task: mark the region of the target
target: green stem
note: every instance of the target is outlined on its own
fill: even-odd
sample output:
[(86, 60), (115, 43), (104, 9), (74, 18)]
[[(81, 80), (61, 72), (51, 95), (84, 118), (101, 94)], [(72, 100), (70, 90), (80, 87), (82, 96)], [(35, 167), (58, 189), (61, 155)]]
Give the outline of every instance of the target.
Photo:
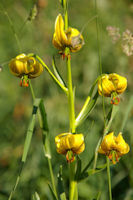
[(71, 67), (71, 62), (69, 54), (70, 51), (67, 47), (66, 51), (67, 49), (67, 53), (68, 57), (66, 63), (67, 61), (66, 65), (67, 63), (67, 68), (68, 84), (68, 97), (69, 113), (70, 129), (71, 132), (74, 133), (75, 133), (75, 116), (74, 101), (74, 96), (72, 84), (72, 80)]
[[(51, 180), (53, 189), (55, 195), (57, 200), (58, 200), (57, 190), (56, 189), (54, 177), (53, 169), (52, 168), (51, 157), (48, 157), (47, 155), (47, 159), (50, 173)], [(30, 80), (29, 79), (29, 83), (32, 96), (33, 100), (35, 100), (36, 96), (35, 98), (35, 94)], [(41, 127), (41, 123), (42, 125), (41, 120), (39, 116), (39, 113), (37, 113), (38, 115), (40, 127)], [(46, 144), (49, 145), (49, 143)]]
[(109, 194), (109, 200), (112, 200), (112, 195), (111, 186), (111, 182), (110, 169), (110, 161), (108, 157), (106, 157), (107, 163), (107, 170), (108, 180)]
[(78, 200), (77, 184), (77, 182), (75, 180), (75, 161), (71, 163), (70, 162), (69, 171), (69, 179), (70, 183), (69, 188), (69, 200)]
[[(74, 95), (72, 83), (71, 63), (70, 49), (66, 47), (65, 52), (67, 58), (66, 61), (67, 70), (68, 86), (68, 99), (69, 113), (70, 131), (73, 133), (75, 133), (76, 130), (75, 125), (75, 116), (74, 99)], [(78, 196), (77, 183), (75, 179), (75, 165), (76, 161), (70, 163), (69, 170), (69, 200), (78, 200)], [(65, 30), (69, 29), (68, 28), (68, 7), (67, 2), (66, 0), (64, 8), (65, 20)]]
[[(102, 68), (101, 55), (101, 51), (100, 40), (99, 25), (99, 17), (97, 17), (96, 20), (96, 26), (97, 38), (97, 42), (98, 46), (97, 44), (98, 51), (99, 63), (99, 67), (100, 75), (102, 75)], [(104, 103), (104, 95), (102, 95), (102, 101), (103, 111), (104, 121), (104, 125), (105, 127), (106, 119), (105, 104)], [(97, 7), (97, 0), (95, 0), (95, 11), (97, 16), (98, 16)], [(101, 84), (102, 86), (102, 81)]]

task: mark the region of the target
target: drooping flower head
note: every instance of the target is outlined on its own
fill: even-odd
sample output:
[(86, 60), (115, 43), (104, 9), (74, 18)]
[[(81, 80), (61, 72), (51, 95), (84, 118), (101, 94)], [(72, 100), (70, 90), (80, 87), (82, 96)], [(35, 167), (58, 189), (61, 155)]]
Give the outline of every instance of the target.
[(67, 133), (63, 133), (55, 137), (56, 148), (58, 153), (61, 154), (66, 155), (67, 160), (68, 162), (72, 162), (74, 160), (74, 156), (83, 152), (85, 148), (84, 138), (83, 134), (77, 134)]
[(126, 90), (127, 86), (127, 80), (126, 78), (115, 73), (111, 73), (113, 74), (106, 74), (102, 76), (101, 77), (98, 81), (98, 89), (99, 95), (107, 97), (112, 97), (112, 99), (111, 103), (116, 104), (118, 104), (120, 100), (119, 99), (117, 96), (117, 95), (122, 93)]
[(17, 56), (10, 61), (9, 66), (11, 73), (15, 76), (21, 78), (20, 85), (23, 86), (28, 87), (28, 81), (29, 83), (28, 79), (32, 79), (37, 77), (40, 76), (43, 71), (43, 67), (34, 57), (28, 56), (24, 54), (21, 54)]
[(62, 51), (60, 52), (64, 52), (65, 48), (68, 47), (69, 47), (71, 52), (75, 52), (80, 50), (84, 43), (84, 40), (82, 35), (77, 29), (69, 27), (65, 32), (64, 25), (64, 21), (61, 14), (59, 14), (56, 19), (55, 22), (55, 31), (53, 37), (53, 45), (58, 49)]
[(119, 158), (125, 154), (127, 154), (129, 152), (130, 148), (129, 146), (125, 141), (122, 136), (122, 133), (119, 133), (117, 137), (115, 135), (114, 137), (114, 132), (112, 132), (110, 133), (104, 137), (104, 138), (99, 148), (98, 152), (102, 154), (104, 154), (109, 157), (110, 161), (111, 159), (113, 163), (114, 164), (119, 161)]

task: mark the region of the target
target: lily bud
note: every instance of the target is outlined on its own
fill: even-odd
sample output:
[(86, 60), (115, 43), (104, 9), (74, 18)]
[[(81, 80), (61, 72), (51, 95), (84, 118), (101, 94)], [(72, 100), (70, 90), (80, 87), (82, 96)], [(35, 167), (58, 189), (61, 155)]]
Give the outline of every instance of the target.
[(129, 145), (127, 144), (123, 138), (121, 133), (119, 133), (117, 137), (115, 135), (114, 137), (114, 132), (112, 132), (110, 133), (104, 137), (104, 138), (99, 148), (98, 152), (102, 154), (104, 154), (110, 158), (114, 164), (117, 162), (118, 162), (119, 158), (123, 155), (128, 153), (130, 149)]
[(53, 37), (53, 44), (55, 47), (56, 48), (62, 51), (63, 52), (67, 46), (69, 48), (71, 52), (75, 52), (80, 50), (82, 47), (84, 43), (84, 40), (82, 35), (77, 29), (69, 27), (65, 32), (64, 27), (64, 21), (61, 14), (59, 14), (56, 19), (55, 24), (55, 31)]
[[(67, 152), (68, 153), (70, 154), (70, 150), (73, 154), (73, 156), (77, 154), (79, 154), (83, 152), (85, 148), (84, 138), (83, 134), (77, 134), (67, 133), (63, 133), (55, 137), (55, 140), (57, 151), (59, 154), (63, 154), (67, 156), (68, 158), (68, 156)], [(73, 160), (73, 157), (72, 158)]]

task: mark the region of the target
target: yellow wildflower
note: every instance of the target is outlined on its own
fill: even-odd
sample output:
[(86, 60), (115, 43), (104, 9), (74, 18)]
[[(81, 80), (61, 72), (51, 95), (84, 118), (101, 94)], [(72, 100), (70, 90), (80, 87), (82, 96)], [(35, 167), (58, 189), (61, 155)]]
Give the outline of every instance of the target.
[(118, 104), (119, 102), (119, 98), (115, 96), (117, 96), (117, 95), (122, 93), (126, 90), (127, 86), (127, 80), (126, 78), (115, 73), (111, 73), (113, 74), (107, 74), (102, 76), (98, 81), (98, 91), (101, 96), (104, 95), (102, 96), (108, 97), (112, 97), (112, 101), (111, 102), (115, 104)]
[(28, 56), (24, 54), (20, 54), (10, 61), (9, 66), (10, 70), (13, 75), (18, 77), (22, 79), (21, 80), (20, 85), (23, 86), (28, 86), (28, 79), (36, 78), (36, 77), (40, 76), (40, 75), (43, 71), (43, 67), (34, 57)]
[[(59, 154), (62, 154), (66, 155), (68, 161), (72, 162), (75, 154), (79, 154), (83, 152), (85, 148), (84, 138), (83, 134), (77, 134), (67, 133), (63, 133), (55, 137), (55, 140), (57, 151)], [(68, 154), (66, 153), (71, 152), (72, 152), (72, 157), (70, 158), (68, 158)]]
[(80, 50), (84, 43), (84, 40), (82, 35), (77, 29), (69, 27), (65, 32), (64, 27), (64, 22), (61, 14), (59, 14), (56, 19), (55, 24), (55, 31), (53, 37), (53, 44), (55, 47), (56, 48), (62, 51), (63, 52), (67, 46), (68, 47), (69, 47), (71, 52), (75, 52)]
[(109, 134), (105, 136), (99, 148), (98, 152), (102, 154), (104, 154), (110, 158), (115, 165), (115, 162), (118, 162), (119, 157), (121, 157), (123, 155), (128, 153), (130, 149), (129, 145), (127, 144), (123, 138), (121, 133), (119, 133), (117, 137), (115, 135), (114, 137), (114, 132), (113, 132), (109, 133)]

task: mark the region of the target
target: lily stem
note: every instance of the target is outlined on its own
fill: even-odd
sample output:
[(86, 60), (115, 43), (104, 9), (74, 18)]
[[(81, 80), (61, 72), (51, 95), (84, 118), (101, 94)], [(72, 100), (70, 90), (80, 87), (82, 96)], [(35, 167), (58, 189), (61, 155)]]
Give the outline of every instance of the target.
[[(69, 115), (70, 129), (71, 133), (75, 133), (76, 130), (75, 125), (75, 115), (74, 100), (74, 96), (72, 82), (71, 64), (71, 62), (70, 49), (68, 48), (65, 49), (65, 54), (67, 58), (66, 59), (67, 72), (68, 84), (68, 99)], [(77, 181), (76, 183), (75, 176), (75, 169), (76, 159), (75, 161), (69, 164), (69, 200), (78, 200)], [(69, 29), (68, 28), (68, 9), (67, 0), (64, 7), (65, 23), (65, 30)]]
[(106, 155), (107, 166), (107, 170), (108, 180), (109, 194), (109, 200), (112, 200), (112, 195), (111, 186), (111, 182), (110, 169), (110, 161), (108, 157)]

